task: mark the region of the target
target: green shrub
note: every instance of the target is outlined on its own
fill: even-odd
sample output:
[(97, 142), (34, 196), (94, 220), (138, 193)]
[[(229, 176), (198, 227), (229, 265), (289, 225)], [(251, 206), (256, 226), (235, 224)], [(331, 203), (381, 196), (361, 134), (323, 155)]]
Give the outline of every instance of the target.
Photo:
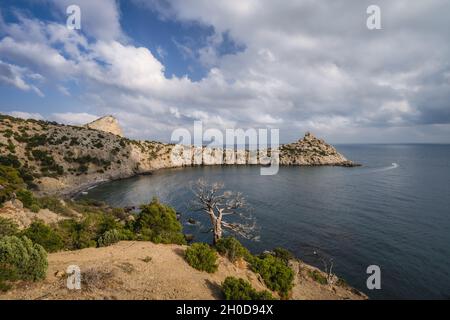
[(123, 208), (113, 208), (111, 213), (112, 213), (113, 216), (120, 220), (126, 220), (127, 216), (128, 218), (128, 212), (127, 214)]
[(34, 221), (22, 234), (34, 242), (42, 246), (46, 251), (50, 252), (54, 252), (60, 250), (65, 247), (61, 236), (53, 229), (49, 226), (40, 221)]
[(186, 242), (183, 234), (182, 233), (182, 227), (180, 223), (177, 219), (175, 210), (167, 205), (161, 204), (155, 197), (150, 204), (141, 206), (141, 211), (137, 216), (136, 220), (133, 225), (135, 233), (140, 234), (141, 240), (151, 241), (157, 243), (166, 243), (185, 244)]
[(251, 262), (251, 266), (252, 270), (260, 274), (268, 288), (279, 293), (281, 297), (286, 298), (290, 291), (293, 286), (294, 272), (284, 262), (284, 261), (270, 254), (263, 254), (258, 257), (254, 257)]
[(92, 213), (105, 214), (104, 210), (106, 206), (105, 202), (87, 199), (85, 200), (80, 200), (74, 201), (70, 200), (66, 202), (66, 205), (76, 211), (83, 214), (88, 214)]
[(69, 209), (65, 206), (63, 204), (60, 199), (58, 199), (53, 197), (45, 196), (47, 197), (42, 197), (38, 199), (39, 205), (42, 208), (47, 209), (51, 211), (65, 216), (69, 216), (71, 213)]
[(25, 186), (23, 179), (21, 178), (18, 170), (9, 166), (0, 165), (0, 205), (7, 201), (11, 199), (14, 193)]
[(47, 259), (47, 254), (44, 248), (38, 244), (34, 244), (26, 237), (7, 236), (0, 239), (0, 266), (7, 269), (6, 274), (3, 274), (4, 280), (30, 280), (35, 281), (45, 278), (46, 272), (48, 266)]
[(9, 139), (8, 138), (8, 143), (7, 148), (10, 153), (15, 153), (15, 146), (13, 142)]
[(276, 257), (280, 259), (287, 265), (288, 265), (289, 261), (293, 259), (294, 259), (294, 255), (288, 250), (280, 247), (276, 247), (278, 248), (273, 249), (273, 253), (275, 256)]
[(39, 150), (40, 149), (35, 149), (31, 151), (31, 152), (33, 156), (36, 160), (40, 162), (41, 166), (41, 171), (44, 175), (49, 176), (56, 176), (61, 175), (65, 172), (64, 171), (63, 167), (57, 164), (52, 155), (45, 151)]
[(121, 240), (121, 236), (119, 231), (115, 229), (111, 230), (109, 230), (103, 233), (103, 234), (98, 240), (98, 246), (101, 247), (106, 247), (114, 244), (120, 241)]
[(136, 237), (136, 235), (132, 229), (126, 228), (121, 228), (123, 229), (119, 230), (120, 235), (120, 239), (123, 240), (131, 241), (132, 240), (138, 240)]
[(39, 202), (37, 198), (35, 198), (32, 192), (28, 190), (24, 189), (17, 191), (17, 198), (22, 202), (24, 207), (29, 209), (33, 211), (34, 212), (38, 212), (40, 209)]
[(84, 174), (88, 172), (89, 168), (89, 166), (88, 165), (80, 164), (78, 168), (78, 170), (77, 168), (79, 174)]
[(19, 231), (18, 229), (18, 225), (12, 220), (0, 217), (0, 239), (6, 236), (10, 236), (17, 235)]
[(27, 148), (31, 149), (35, 147), (43, 146), (47, 144), (47, 136), (44, 134), (38, 135), (40, 134), (37, 134), (33, 136), (28, 138), (27, 143)]
[(11, 287), (10, 282), (17, 280), (17, 275), (14, 268), (13, 268), (9, 265), (4, 264), (0, 264), (0, 292), (4, 292), (8, 291)]
[(4, 137), (9, 138), (13, 136), (14, 132), (14, 131), (10, 129), (7, 129), (3, 131), (3, 133)]
[(108, 213), (101, 213), (97, 218), (98, 229), (97, 232), (99, 235), (103, 235), (105, 232), (113, 230), (118, 230), (123, 228), (122, 226), (117, 220), (114, 216)]
[(265, 290), (257, 292), (255, 298), (252, 300), (275, 300), (275, 299), (269, 291)]
[(249, 282), (244, 280), (233, 277), (227, 277), (221, 286), (222, 292), (226, 300), (273, 300), (274, 298), (270, 292), (266, 290), (258, 292), (253, 288)]
[(103, 143), (99, 141), (97, 142), (93, 145), (96, 149), (97, 148), (100, 149), (104, 147)]
[(76, 250), (91, 247), (96, 247), (97, 245), (96, 239), (97, 235), (95, 222), (92, 218), (88, 216), (81, 221), (77, 221), (72, 219), (64, 220), (59, 223), (59, 227), (60, 233), (63, 239), (64, 247), (70, 250)]
[[(0, 155), (0, 167), (4, 166), (0, 171), (0, 184), (5, 183), (5, 179), (10, 180), (12, 174), (14, 175), (13, 180), (17, 181), (8, 181), (7, 184), (15, 184), (17, 188), (15, 189), (19, 189), (24, 186), (24, 182), (29, 188), (36, 187), (33, 181), (34, 181), (34, 177), (32, 171), (26, 166), (22, 166), (22, 165), (16, 155), (9, 154), (6, 156)], [(21, 180), (16, 180), (18, 176)]]
[(37, 189), (37, 186), (34, 182), (34, 175), (31, 169), (26, 166), (25, 166), (18, 168), (19, 174), (29, 189)]
[(67, 201), (66, 206), (84, 215), (84, 219), (80, 221), (70, 219), (59, 222), (59, 228), (63, 238), (66, 248), (71, 250), (112, 244), (113, 235), (119, 240), (136, 240), (136, 235), (134, 222), (129, 222), (125, 225), (114, 215), (112, 210), (105, 203), (97, 201), (83, 200), (85, 201)]
[(41, 209), (39, 205), (37, 204), (33, 204), (29, 207), (30, 211), (31, 211), (35, 213), (38, 213), (40, 210)]
[(314, 271), (309, 270), (308, 273), (308, 274), (312, 279), (320, 284), (325, 285), (328, 283), (327, 279), (321, 272), (317, 270), (312, 270)]
[(248, 250), (236, 239), (233, 237), (228, 237), (220, 239), (215, 246), (217, 251), (222, 255), (227, 257), (231, 262), (234, 262), (241, 258), (247, 258), (250, 254)]
[[(111, 244), (121, 240), (135, 240), (135, 235), (132, 224), (126, 224), (125, 227), (116, 216), (111, 212), (107, 211), (103, 213), (97, 215), (97, 233), (98, 237), (97, 241), (99, 244), (100, 238), (104, 237), (107, 232), (112, 232), (118, 236), (115, 237), (119, 240), (111, 243)], [(112, 234), (109, 234), (108, 237), (112, 237)]]
[(195, 243), (186, 250), (185, 258), (189, 265), (196, 269), (201, 271), (205, 271), (209, 273), (213, 273), (217, 270), (218, 266), (216, 262), (217, 260), (217, 255), (215, 250), (211, 248), (208, 244), (202, 243)]
[(21, 164), (17, 156), (12, 154), (7, 154), (9, 155), (0, 155), (0, 165), (16, 168), (22, 167), (21, 166)]

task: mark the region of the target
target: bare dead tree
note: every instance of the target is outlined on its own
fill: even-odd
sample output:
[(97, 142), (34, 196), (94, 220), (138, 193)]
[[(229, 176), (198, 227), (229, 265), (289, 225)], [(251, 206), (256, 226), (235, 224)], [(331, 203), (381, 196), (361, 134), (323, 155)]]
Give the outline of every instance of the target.
[(334, 259), (326, 257), (322, 254), (316, 251), (313, 252), (313, 253), (315, 257), (319, 259), (322, 263), (324, 267), (324, 271), (326, 274), (327, 284), (331, 286), (334, 284), (337, 278), (333, 272), (334, 263)]
[(192, 189), (196, 199), (192, 202), (192, 206), (195, 211), (200, 211), (205, 213), (209, 216), (212, 227), (212, 231), (214, 236), (213, 243), (216, 244), (218, 240), (222, 238), (223, 233), (223, 229), (227, 229), (243, 237), (248, 239), (252, 238), (255, 228), (255, 223), (249, 223), (227, 222), (223, 220), (225, 216), (234, 215), (243, 220), (249, 221), (253, 219), (244, 211), (247, 205), (242, 193), (234, 193), (230, 191), (223, 191), (224, 186), (223, 183), (209, 183), (202, 179), (199, 179), (194, 185)]

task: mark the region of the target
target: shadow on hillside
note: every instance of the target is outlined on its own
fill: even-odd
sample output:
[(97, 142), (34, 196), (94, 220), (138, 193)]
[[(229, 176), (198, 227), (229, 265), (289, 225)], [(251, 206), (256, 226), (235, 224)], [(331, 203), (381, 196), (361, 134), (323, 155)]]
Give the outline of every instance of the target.
[(206, 286), (210, 289), (212, 293), (214, 298), (219, 300), (224, 299), (221, 289), (220, 285), (211, 281), (207, 279), (205, 281)]
[(179, 256), (184, 259), (185, 257), (185, 250), (181, 248), (175, 248), (174, 247), (173, 252)]

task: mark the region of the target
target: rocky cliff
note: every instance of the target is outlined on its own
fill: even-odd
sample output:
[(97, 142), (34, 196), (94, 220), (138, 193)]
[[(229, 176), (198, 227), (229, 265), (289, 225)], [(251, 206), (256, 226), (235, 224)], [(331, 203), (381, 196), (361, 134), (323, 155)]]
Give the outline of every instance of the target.
[(303, 138), (294, 143), (282, 145), (280, 148), (280, 165), (301, 165), (318, 166), (323, 165), (346, 166), (356, 166), (358, 165), (348, 160), (333, 147), (325, 142), (324, 140), (316, 138), (313, 134), (307, 132)]
[[(141, 141), (131, 140), (120, 136), (121, 130), (116, 119), (109, 116), (82, 127), (62, 125), (53, 122), (26, 120), (0, 115), (0, 164), (12, 165), (29, 173), (36, 185), (37, 191), (42, 194), (70, 194), (85, 189), (90, 186), (104, 181), (129, 177), (138, 174), (148, 173), (158, 169), (194, 165), (251, 164), (257, 164), (247, 151), (232, 152), (228, 150), (196, 147), (186, 147), (191, 153), (190, 158), (173, 159), (174, 145), (151, 141)], [(351, 166), (356, 165), (337, 152), (335, 148), (309, 134), (297, 142), (281, 146), (279, 160), (281, 165), (322, 165)], [(266, 152), (259, 151), (256, 159), (261, 159)], [(200, 163), (194, 155), (202, 154)]]
[(117, 119), (112, 116), (105, 116), (85, 125), (85, 127), (114, 134), (118, 136), (123, 137), (123, 132), (121, 127)]

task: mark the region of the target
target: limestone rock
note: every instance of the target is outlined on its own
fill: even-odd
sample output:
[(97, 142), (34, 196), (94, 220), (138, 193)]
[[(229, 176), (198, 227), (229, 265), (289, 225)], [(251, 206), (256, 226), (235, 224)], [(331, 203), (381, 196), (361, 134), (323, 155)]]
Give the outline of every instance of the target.
[(123, 132), (118, 121), (115, 117), (109, 115), (109, 116), (102, 117), (92, 122), (85, 125), (88, 128), (106, 132), (114, 134), (118, 136), (123, 137)]
[[(42, 176), (33, 182), (38, 186), (38, 195), (72, 195), (78, 192), (85, 191), (103, 182), (151, 172), (161, 169), (197, 165), (259, 164), (270, 165), (269, 157), (273, 150), (244, 151), (240, 150), (236, 154), (230, 149), (189, 146), (185, 146), (178, 150), (180, 146), (153, 141), (142, 141), (125, 139), (115, 134), (123, 134), (116, 119), (111, 116), (104, 117), (83, 127), (70, 126), (42, 121), (27, 121), (7, 116), (0, 116), (0, 154), (9, 155), (7, 131), (12, 131), (14, 135), (22, 138), (15, 142), (15, 151), (14, 155), (21, 164), (33, 168), (33, 172)], [(348, 160), (333, 147), (308, 132), (303, 138), (293, 143), (279, 146), (279, 165), (306, 166), (328, 165), (351, 167), (357, 165)], [(30, 137), (39, 137), (41, 145), (37, 148), (50, 156), (57, 165), (50, 168), (30, 155)], [(187, 156), (176, 157), (179, 151), (185, 150)], [(114, 134), (95, 131), (86, 127), (113, 132)], [(203, 153), (199, 163), (195, 156)], [(50, 170), (46, 177), (41, 174)]]
[(304, 165), (315, 166), (328, 165), (352, 167), (358, 165), (348, 160), (333, 147), (325, 142), (324, 140), (316, 138), (312, 133), (307, 132), (303, 138), (294, 143), (282, 145), (280, 149), (280, 165)]
[(43, 221), (48, 224), (56, 223), (66, 218), (59, 215), (47, 209), (41, 209), (37, 214), (23, 207), (23, 204), (18, 199), (14, 199), (16, 200), (4, 202), (3, 207), (0, 207), (0, 217), (7, 219), (13, 220), (18, 226), (20, 230), (27, 228), (34, 221), (38, 219)]

